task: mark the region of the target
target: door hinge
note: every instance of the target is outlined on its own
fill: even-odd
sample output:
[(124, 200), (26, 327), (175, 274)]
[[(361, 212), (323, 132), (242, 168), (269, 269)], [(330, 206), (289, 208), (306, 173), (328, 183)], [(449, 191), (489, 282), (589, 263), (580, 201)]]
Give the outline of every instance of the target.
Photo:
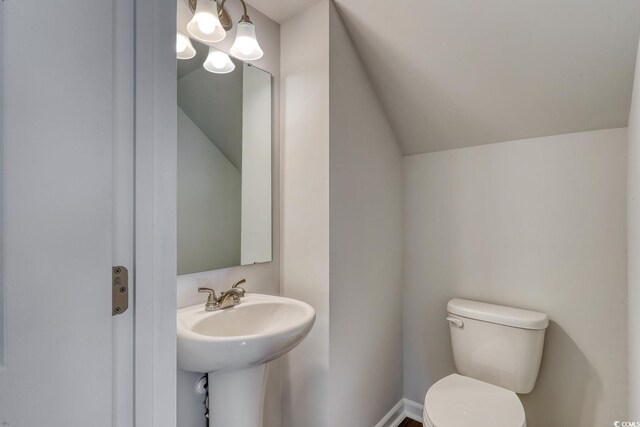
[(124, 313), (128, 307), (128, 271), (126, 267), (120, 266), (112, 266), (112, 315), (118, 315)]

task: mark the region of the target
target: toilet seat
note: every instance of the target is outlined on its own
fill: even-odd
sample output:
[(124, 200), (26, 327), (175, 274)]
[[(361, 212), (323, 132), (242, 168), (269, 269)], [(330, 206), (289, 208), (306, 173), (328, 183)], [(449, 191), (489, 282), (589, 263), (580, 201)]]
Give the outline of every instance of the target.
[(491, 384), (457, 374), (452, 374), (435, 383), (428, 391), (425, 397), (424, 412), (424, 423), (426, 427), (526, 427), (525, 412), (519, 399), (514, 392)]

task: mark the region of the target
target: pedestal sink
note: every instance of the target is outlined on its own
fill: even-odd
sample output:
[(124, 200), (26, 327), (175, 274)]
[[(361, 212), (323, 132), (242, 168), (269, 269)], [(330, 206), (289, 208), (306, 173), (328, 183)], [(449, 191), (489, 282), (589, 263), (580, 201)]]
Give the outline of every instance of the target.
[(204, 303), (177, 310), (177, 356), (179, 369), (195, 372), (208, 373), (209, 407), (209, 427), (261, 427), (267, 369), (266, 364), (291, 350), (303, 340), (310, 330), (315, 320), (315, 310), (308, 304), (288, 298), (256, 294), (246, 294), (239, 306), (210, 312), (204, 310)]

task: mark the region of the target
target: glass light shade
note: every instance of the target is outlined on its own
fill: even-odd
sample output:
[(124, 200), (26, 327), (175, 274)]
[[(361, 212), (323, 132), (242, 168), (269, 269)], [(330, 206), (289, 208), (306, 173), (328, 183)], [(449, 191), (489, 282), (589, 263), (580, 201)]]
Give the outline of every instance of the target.
[(209, 0), (197, 0), (196, 10), (193, 17), (187, 25), (188, 32), (195, 38), (204, 42), (217, 42), (225, 38), (226, 32), (222, 26), (218, 16), (218, 9), (215, 1)]
[(240, 21), (237, 26), (237, 32), (235, 40), (229, 52), (235, 57), (242, 60), (255, 60), (260, 58), (263, 56), (263, 52), (258, 43), (255, 31), (255, 27), (252, 22)]
[(209, 52), (203, 66), (207, 71), (218, 74), (224, 74), (232, 72), (235, 68), (235, 65), (227, 54), (212, 47), (209, 47)]
[(192, 58), (197, 54), (190, 40), (187, 36), (183, 34), (178, 32), (176, 35), (176, 54), (178, 59), (188, 59)]

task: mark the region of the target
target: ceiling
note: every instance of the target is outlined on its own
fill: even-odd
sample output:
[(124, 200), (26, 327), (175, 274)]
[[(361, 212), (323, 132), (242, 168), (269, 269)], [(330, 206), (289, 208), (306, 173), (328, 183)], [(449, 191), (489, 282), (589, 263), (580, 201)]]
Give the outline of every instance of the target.
[[(334, 0), (363, 61), (404, 153), (411, 154), (533, 137), (623, 126), (627, 126), (640, 24), (640, 3), (636, 0), (394, 0)], [(251, 4), (272, 18), (280, 22), (313, 4), (316, 0), (250, 0)]]
[(319, 0), (248, 0), (246, 2), (255, 8), (278, 23), (282, 23), (291, 17), (313, 5), (319, 2)]

